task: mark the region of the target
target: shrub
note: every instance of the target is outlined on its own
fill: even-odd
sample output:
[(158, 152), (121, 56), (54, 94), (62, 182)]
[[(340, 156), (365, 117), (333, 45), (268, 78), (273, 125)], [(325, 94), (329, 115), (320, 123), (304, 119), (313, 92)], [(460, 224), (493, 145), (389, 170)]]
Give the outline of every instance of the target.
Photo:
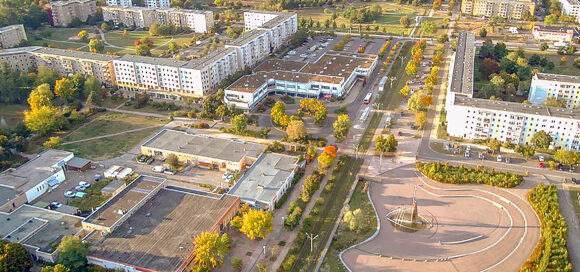
[(489, 170), (485, 167), (478, 166), (475, 168), (469, 167), (467, 168), (462, 165), (458, 167), (451, 166), (447, 163), (443, 164), (439, 162), (429, 163), (416, 162), (416, 166), (418, 170), (431, 179), (439, 182), (457, 184), (475, 183), (480, 184), (485, 184), (498, 187), (510, 188), (519, 185), (523, 180), (522, 176), (508, 172), (497, 172), (493, 169)]

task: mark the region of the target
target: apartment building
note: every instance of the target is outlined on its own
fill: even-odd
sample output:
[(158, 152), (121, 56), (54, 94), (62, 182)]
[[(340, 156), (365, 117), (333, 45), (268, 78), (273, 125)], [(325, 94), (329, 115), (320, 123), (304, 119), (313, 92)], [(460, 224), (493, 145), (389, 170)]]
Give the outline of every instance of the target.
[(46, 5), (51, 24), (51, 25), (56, 26), (66, 27), (71, 23), (73, 19), (77, 18), (83, 22), (85, 22), (89, 15), (95, 16), (97, 11), (96, 6), (96, 0), (73, 0), (71, 1), (57, 1), (49, 3)]
[(214, 24), (213, 15), (213, 11), (203, 11), (180, 9), (167, 8), (163, 9), (142, 7), (130, 7), (110, 6), (102, 8), (104, 21), (111, 21), (117, 25), (121, 24), (128, 27), (143, 28), (151, 27), (156, 21), (163, 25), (167, 25), (171, 24), (177, 27), (185, 28), (189, 28), (195, 32), (200, 33), (207, 32)]
[(578, 31), (576, 27), (553, 26), (543, 25), (534, 25), (532, 29), (532, 34), (535, 40), (539, 40), (558, 41), (570, 42), (575, 37), (579, 35)]
[(261, 26), (268, 21), (277, 17), (283, 14), (283, 12), (260, 11), (258, 10), (250, 10), (252, 11), (248, 11), (244, 12), (244, 19), (245, 31), (256, 29)]
[(17, 25), (13, 25), (7, 26), (0, 28), (0, 48), (4, 49), (11, 48), (16, 46), (23, 40), (27, 40), (26, 32), (22, 24)]
[(102, 7), (103, 19), (105, 21), (112, 21), (116, 25), (122, 25), (127, 27), (140, 28), (145, 28), (149, 27), (156, 22), (156, 14), (155, 9), (148, 8), (144, 7), (132, 7), (110, 6)]
[(152, 8), (169, 8), (170, 6), (170, 0), (146, 0), (146, 3), (147, 7)]
[(22, 72), (27, 72), (36, 68), (36, 64), (33, 57), (30, 52), (39, 48), (40, 47), (23, 47), (19, 48), (15, 48), (0, 50), (0, 64), (6, 63), (10, 69)]
[(226, 48), (236, 48), (238, 56), (238, 63), (241, 65), (240, 68), (247, 67), (253, 67), (254, 65), (268, 57), (271, 52), (272, 54), (270, 43), (268, 31), (264, 30), (255, 29), (250, 31), (236, 39), (226, 44)]
[(265, 61), (255, 69), (253, 74), (242, 77), (225, 89), (225, 102), (229, 105), (235, 104), (237, 108), (250, 109), (256, 107), (268, 94), (286, 94), (290, 96), (313, 98), (326, 97), (340, 97), (346, 95), (357, 78), (368, 77), (377, 65), (378, 57), (375, 55), (329, 51), (315, 62), (311, 63), (278, 60), (274, 59)]
[(275, 12), (257, 11), (253, 10), (244, 13), (244, 22), (246, 31), (257, 29), (266, 30), (269, 36), (271, 51), (275, 51), (297, 31), (298, 27), (297, 13), (279, 12)]
[(457, 95), (469, 97), (473, 97), (474, 67), (475, 52), (476, 48), (475, 41), (475, 35), (470, 32), (461, 32), (458, 37), (457, 46), (451, 61), (449, 73), (447, 94), (446, 107), (450, 106), (452, 99), (449, 99)]
[(562, 99), (562, 100), (566, 101), (566, 108), (575, 108), (580, 106), (580, 77), (575, 76), (540, 73), (536, 73), (532, 78), (532, 80), (528, 100), (533, 104), (541, 104), (548, 98)]
[(509, 19), (522, 19), (526, 11), (529, 11), (533, 16), (535, 9), (535, 2), (531, 0), (515, 1), (517, 0), (463, 0), (462, 2), (461, 9), (462, 13), (469, 14), (476, 16), (492, 17), (497, 16)]
[(578, 0), (559, 0), (560, 3), (562, 8), (563, 14), (565, 14), (573, 16), (576, 18), (577, 22), (580, 22), (580, 1)]
[(447, 108), (447, 132), (452, 136), (473, 139), (496, 139), (503, 142), (509, 142), (515, 144), (529, 144), (534, 134), (542, 130), (550, 134), (553, 139), (550, 147), (561, 148), (574, 151), (580, 151), (580, 109), (572, 109), (556, 108), (538, 105), (531, 105), (520, 103), (471, 98), (460, 96), (456, 96), (451, 107)]
[(132, 0), (106, 0), (107, 7), (108, 6), (114, 6), (131, 7), (132, 5)]

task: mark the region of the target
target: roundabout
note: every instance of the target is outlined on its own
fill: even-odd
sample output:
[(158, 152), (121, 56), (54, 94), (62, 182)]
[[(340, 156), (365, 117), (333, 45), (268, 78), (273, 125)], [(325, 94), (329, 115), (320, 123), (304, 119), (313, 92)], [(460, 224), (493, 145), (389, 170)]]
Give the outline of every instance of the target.
[(342, 252), (341, 259), (344, 265), (351, 271), (517, 271), (532, 252), (538, 241), (540, 234), (540, 227), (538, 219), (532, 208), (525, 200), (525, 194), (528, 189), (525, 182), (518, 187), (509, 190), (482, 185), (458, 185), (438, 183), (427, 178), (415, 169), (414, 165), (406, 165), (387, 172), (369, 186), (369, 194), (379, 220), (379, 227), (376, 233), (365, 241)]

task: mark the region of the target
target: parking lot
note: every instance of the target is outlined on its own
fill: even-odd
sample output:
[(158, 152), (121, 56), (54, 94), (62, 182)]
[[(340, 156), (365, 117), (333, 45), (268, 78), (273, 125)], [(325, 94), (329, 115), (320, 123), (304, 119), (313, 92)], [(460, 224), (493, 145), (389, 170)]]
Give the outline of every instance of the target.
[[(289, 54), (282, 56), (282, 59), (294, 61), (303, 61), (314, 62), (321, 56), (329, 50), (333, 50), (334, 45), (340, 42), (344, 37), (344, 35), (337, 35), (336, 37), (326, 36), (318, 36), (308, 40), (304, 43), (293, 50), (291, 50)], [(382, 38), (363, 39), (359, 37), (352, 37), (348, 43), (344, 47), (344, 52), (357, 52), (360, 45), (366, 46), (365, 54), (377, 54), (380, 49), (386, 40)], [(393, 42), (395, 42), (394, 38)]]

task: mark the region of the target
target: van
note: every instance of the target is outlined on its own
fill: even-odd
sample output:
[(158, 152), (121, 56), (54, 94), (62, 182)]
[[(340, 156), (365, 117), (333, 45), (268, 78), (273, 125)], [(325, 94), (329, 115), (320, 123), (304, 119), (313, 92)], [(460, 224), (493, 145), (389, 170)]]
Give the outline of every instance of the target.
[(156, 166), (154, 167), (153, 167), (152, 171), (158, 173), (163, 173), (165, 169), (163, 166)]
[(503, 156), (499, 155), (497, 157), (497, 162), (502, 162), (502, 157)]

